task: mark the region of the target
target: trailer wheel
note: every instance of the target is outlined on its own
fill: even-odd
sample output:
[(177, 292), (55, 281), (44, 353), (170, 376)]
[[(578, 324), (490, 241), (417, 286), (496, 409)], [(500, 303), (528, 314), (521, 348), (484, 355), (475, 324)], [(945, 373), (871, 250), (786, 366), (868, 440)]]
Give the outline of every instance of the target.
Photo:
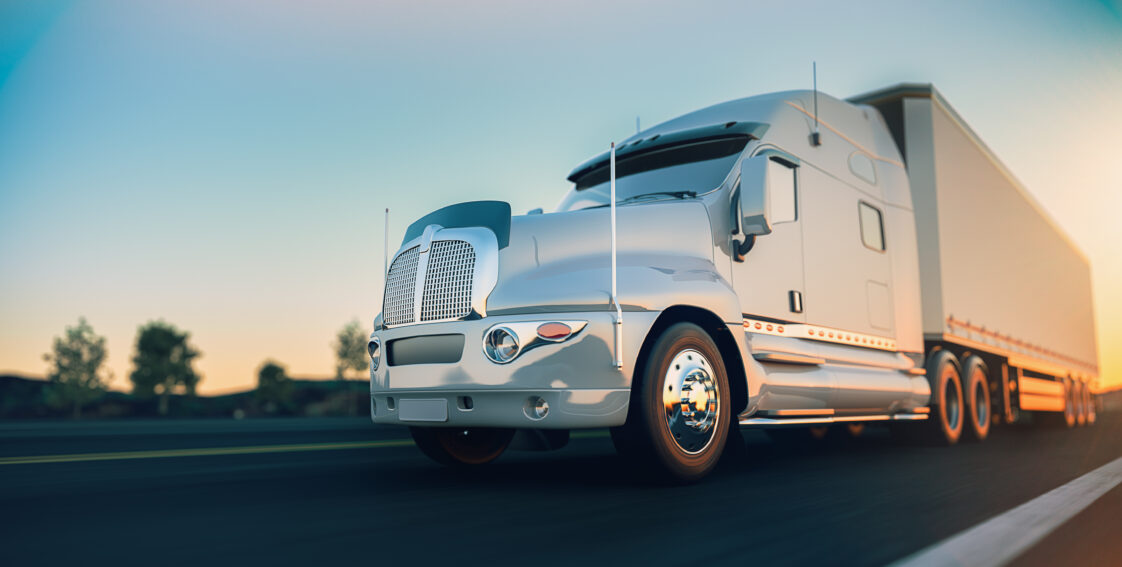
[(1097, 416), (1096, 400), (1091, 391), (1090, 384), (1085, 384), (1084, 392), (1085, 398), (1084, 406), (1086, 413), (1086, 423), (1088, 426), (1092, 425), (1096, 422)]
[(672, 325), (656, 340), (633, 387), (638, 389), (633, 397), (634, 407), (623, 430), (613, 433), (613, 439), (622, 455), (653, 465), (646, 469), (662, 479), (679, 482), (692, 482), (704, 477), (717, 465), (728, 437), (731, 413), (727, 375), (720, 352), (710, 336), (695, 324), (682, 322)]
[(454, 428), (440, 427), (434, 428), (410, 427), (410, 432), (418, 448), (427, 456), (438, 463), (448, 466), (470, 466), (487, 464), (498, 458), (510, 444), (515, 432), (513, 429), (491, 428)]
[(1075, 401), (1076, 417), (1076, 424), (1079, 426), (1083, 426), (1087, 423), (1086, 419), (1087, 415), (1085, 389), (1085, 384), (1080, 381), (1073, 381), (1073, 388), (1074, 390), (1073, 397)]
[(1071, 428), (1075, 426), (1077, 422), (1076, 389), (1072, 380), (1068, 379), (1062, 381), (1064, 388), (1064, 401), (1063, 422), (1066, 427)]
[(968, 417), (965, 421), (964, 433), (965, 438), (974, 441), (982, 441), (986, 439), (989, 433), (992, 420), (991, 414), (992, 410), (988, 377), (988, 369), (980, 357), (974, 355), (967, 358), (964, 363), (962, 375), (965, 386), (963, 394)]
[(931, 402), (932, 410), (929, 418), (926, 422), (929, 438), (932, 442), (943, 445), (953, 445), (960, 439), (965, 422), (962, 384), (958, 359), (950, 351), (939, 350), (930, 357), (926, 366), (927, 374), (931, 383), (932, 398)]

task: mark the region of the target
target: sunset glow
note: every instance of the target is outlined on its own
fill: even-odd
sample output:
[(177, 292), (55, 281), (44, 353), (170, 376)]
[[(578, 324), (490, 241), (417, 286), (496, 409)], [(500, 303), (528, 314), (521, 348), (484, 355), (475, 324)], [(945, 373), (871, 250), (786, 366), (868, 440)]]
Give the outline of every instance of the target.
[(50, 341), (83, 316), (107, 340), (113, 388), (125, 389), (138, 326), (161, 318), (191, 333), (205, 394), (251, 387), (263, 359), (278, 359), (296, 376), (331, 377), (333, 333), (353, 318), (368, 327), (382, 305), (383, 209), (390, 208), (390, 251), (397, 247), (408, 223), (439, 206), (474, 199), (508, 200), (517, 215), (539, 206), (551, 211), (569, 185), (563, 177), (576, 164), (635, 132), (636, 116), (644, 127), (714, 102), (810, 85), (811, 61), (817, 61), (819, 88), (841, 98), (904, 81), (933, 83), (1087, 255), (1092, 265), (1103, 386), (1122, 387), (1122, 141), (1122, 18), (1105, 4), (1020, 3), (1012, 14), (1007, 7), (954, 1), (929, 8), (878, 5), (876, 18), (857, 18), (874, 8), (825, 4), (796, 18), (783, 17), (786, 6), (720, 3), (728, 26), (713, 28), (710, 10), (669, 3), (397, 3), (224, 2), (98, 3), (47, 2), (0, 8), (0, 370), (42, 377)]

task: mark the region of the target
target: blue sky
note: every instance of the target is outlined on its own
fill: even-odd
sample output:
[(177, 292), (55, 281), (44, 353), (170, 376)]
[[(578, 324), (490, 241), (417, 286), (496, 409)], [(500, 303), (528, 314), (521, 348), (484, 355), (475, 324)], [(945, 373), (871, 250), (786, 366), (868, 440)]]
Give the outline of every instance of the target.
[(1122, 337), (1122, 174), (1112, 165), (1122, 154), (1122, 19), (1117, 2), (764, 3), (754, 2), (558, 2), (232, 2), (1, 2), (0, 22), (0, 369), (40, 374), (51, 338), (82, 315), (109, 338), (110, 365), (123, 387), (137, 325), (161, 317), (190, 331), (202, 352), (203, 392), (249, 386), (262, 359), (276, 357), (298, 375), (329, 375), (333, 367), (330, 343), (335, 330), (353, 317), (367, 325), (381, 305), (382, 209), (392, 208), (391, 239), (399, 239), (407, 224), (434, 207), (488, 197), (510, 201), (516, 212), (556, 205), (566, 188), (569, 168), (632, 133), (637, 115), (645, 126), (718, 101), (810, 85), (810, 61), (818, 61), (820, 89), (842, 97), (905, 81), (932, 82), (1090, 256), (1094, 264), (1101, 361), (1107, 375), (1122, 373), (1117, 345)]

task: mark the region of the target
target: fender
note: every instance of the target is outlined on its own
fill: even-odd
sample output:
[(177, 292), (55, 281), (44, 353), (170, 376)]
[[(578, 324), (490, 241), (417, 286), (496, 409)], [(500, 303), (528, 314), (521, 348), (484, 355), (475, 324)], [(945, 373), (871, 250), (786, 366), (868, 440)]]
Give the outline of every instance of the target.
[[(619, 208), (619, 249), (618, 257), (619, 298), (624, 311), (660, 314), (674, 306), (687, 306), (709, 312), (729, 329), (744, 367), (748, 370), (748, 396), (757, 395), (762, 371), (748, 355), (739, 301), (734, 289), (715, 264), (711, 225), (705, 204), (700, 201), (672, 201)], [(595, 209), (552, 215), (513, 218), (511, 245), (501, 252), (499, 282), (486, 301), (487, 314), (491, 316), (586, 311), (610, 311), (610, 254), (602, 244), (610, 237), (607, 209)], [(628, 342), (645, 339), (657, 317), (630, 317), (624, 331)], [(625, 349), (626, 375), (636, 364), (638, 349)]]

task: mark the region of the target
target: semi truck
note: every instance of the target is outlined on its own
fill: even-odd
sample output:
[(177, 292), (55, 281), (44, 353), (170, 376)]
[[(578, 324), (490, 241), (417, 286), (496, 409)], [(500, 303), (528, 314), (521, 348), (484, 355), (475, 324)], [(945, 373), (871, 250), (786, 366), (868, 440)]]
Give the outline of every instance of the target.
[(780, 91), (709, 106), (640, 131), (574, 168), (567, 178), (573, 185), (554, 212), (514, 215), (505, 201), (476, 201), (446, 206), (413, 222), (387, 265), (383, 306), (369, 338), (372, 422), (408, 426), (419, 449), (439, 463), (456, 466), (483, 465), (510, 448), (547, 449), (563, 446), (574, 429), (608, 428), (617, 451), (651, 474), (675, 481), (696, 481), (710, 472), (739, 428), (762, 428), (780, 439), (857, 434), (867, 425), (886, 425), (903, 435), (946, 445), (984, 441), (994, 425), (1050, 420), (1070, 427), (1094, 423), (1098, 369), (1088, 260), (931, 84), (903, 84), (842, 100), (814, 91)]

